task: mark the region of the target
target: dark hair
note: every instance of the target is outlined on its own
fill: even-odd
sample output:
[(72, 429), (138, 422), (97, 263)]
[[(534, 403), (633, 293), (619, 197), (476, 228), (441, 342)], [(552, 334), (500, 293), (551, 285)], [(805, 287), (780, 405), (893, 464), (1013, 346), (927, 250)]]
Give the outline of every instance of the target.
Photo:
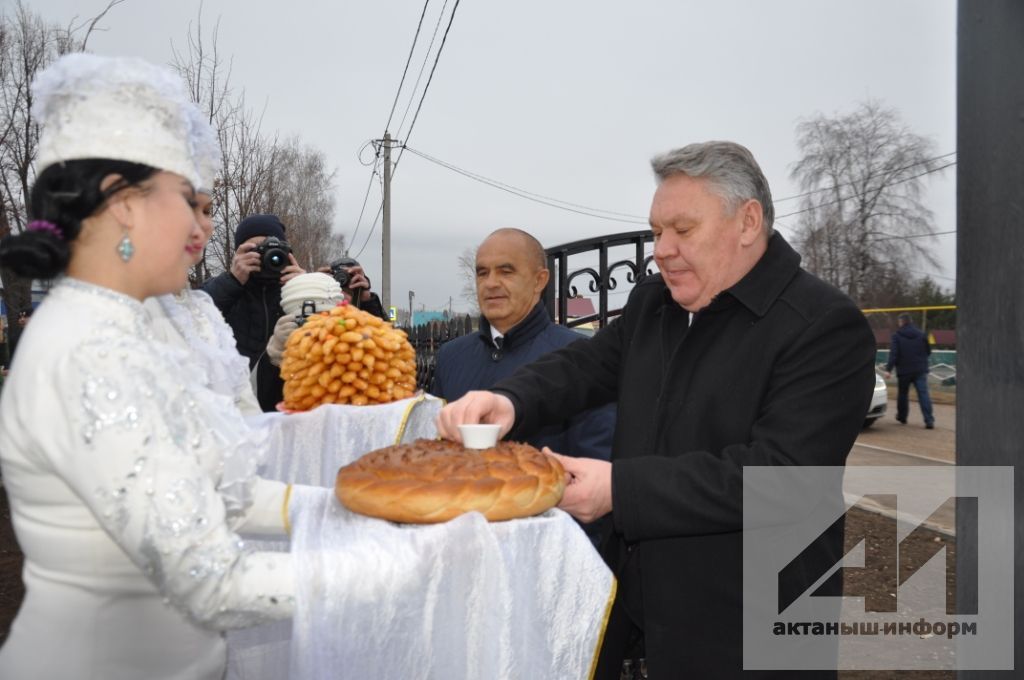
[[(64, 271), (70, 259), (70, 243), (78, 237), (83, 221), (100, 210), (109, 198), (123, 189), (141, 184), (159, 171), (147, 165), (125, 161), (104, 159), (70, 160), (49, 166), (36, 178), (31, 191), (29, 211), (30, 219), (49, 222), (56, 226), (59, 234), (46, 230), (27, 230), (19, 234), (9, 236), (0, 241), (0, 264), (9, 267), (21, 276), (39, 279), (49, 279)], [(119, 175), (121, 179), (102, 191), (101, 182), (110, 175)]]

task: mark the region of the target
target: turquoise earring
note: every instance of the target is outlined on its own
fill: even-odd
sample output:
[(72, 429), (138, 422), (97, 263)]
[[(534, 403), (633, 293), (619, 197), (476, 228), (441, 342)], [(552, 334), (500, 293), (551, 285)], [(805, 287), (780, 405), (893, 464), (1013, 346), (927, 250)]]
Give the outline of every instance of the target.
[(123, 237), (117, 247), (117, 251), (123, 262), (127, 263), (132, 258), (135, 249), (129, 237), (127, 229), (125, 229)]

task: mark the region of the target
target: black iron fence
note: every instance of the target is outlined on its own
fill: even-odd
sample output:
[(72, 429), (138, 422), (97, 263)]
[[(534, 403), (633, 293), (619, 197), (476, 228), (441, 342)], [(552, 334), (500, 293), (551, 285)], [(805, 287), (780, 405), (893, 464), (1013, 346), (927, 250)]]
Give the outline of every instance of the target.
[[(612, 301), (609, 294), (619, 289), (621, 277), (624, 283), (634, 284), (651, 273), (652, 256), (647, 254), (647, 247), (654, 239), (649, 229), (591, 238), (555, 246), (545, 250), (551, 278), (541, 297), (555, 322), (570, 327), (578, 327), (596, 322), (602, 328), (612, 318), (620, 314), (625, 297)], [(437, 353), (442, 344), (450, 339), (474, 332), (474, 319), (467, 314), (442, 321), (435, 321), (405, 329), (416, 352), (418, 387), (428, 390), (436, 367)], [(596, 313), (573, 317), (569, 315), (569, 299), (579, 297), (584, 283), (590, 293), (597, 296)]]
[(451, 339), (473, 332), (474, 328), (473, 318), (469, 315), (460, 315), (444, 320), (438, 320), (415, 326), (411, 328), (407, 327), (402, 329), (407, 333), (409, 341), (416, 353), (417, 373), (417, 386), (421, 389), (428, 389), (432, 381), (436, 365), (438, 351), (441, 345)]
[[(609, 301), (609, 293), (619, 286), (618, 276), (624, 277), (627, 283), (634, 284), (651, 273), (652, 256), (646, 254), (647, 244), (653, 242), (653, 235), (650, 229), (589, 238), (546, 249), (548, 268), (552, 276), (542, 298), (556, 323), (576, 328), (596, 321), (601, 328), (612, 318), (620, 314), (625, 298), (616, 305)], [(594, 314), (570, 318), (568, 310), (568, 299), (581, 296), (578, 286), (585, 282), (590, 293), (597, 295), (597, 307)], [(585, 261), (591, 260), (583, 266), (571, 265), (570, 257)], [(597, 262), (591, 262), (596, 254)]]

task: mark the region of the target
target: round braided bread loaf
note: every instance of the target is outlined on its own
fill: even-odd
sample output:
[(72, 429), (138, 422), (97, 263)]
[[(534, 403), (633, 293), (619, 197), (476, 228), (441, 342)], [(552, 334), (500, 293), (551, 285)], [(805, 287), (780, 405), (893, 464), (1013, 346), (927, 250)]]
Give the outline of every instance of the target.
[(470, 511), (479, 511), (490, 521), (532, 516), (548, 510), (560, 501), (564, 490), (564, 469), (558, 461), (527, 444), (503, 442), (483, 451), (469, 450), (452, 441), (419, 439), (414, 442), (373, 451), (339, 470), (335, 489), (337, 497), (346, 508), (361, 514), (404, 523), (434, 523), (443, 522)]

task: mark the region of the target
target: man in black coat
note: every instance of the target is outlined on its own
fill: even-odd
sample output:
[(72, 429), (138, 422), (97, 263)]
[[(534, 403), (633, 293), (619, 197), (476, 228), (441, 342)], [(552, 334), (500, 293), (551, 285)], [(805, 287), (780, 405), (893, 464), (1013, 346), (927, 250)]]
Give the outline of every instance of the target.
[[(618, 400), (618, 415), (611, 462), (560, 457), (571, 479), (560, 507), (586, 522), (610, 513), (612, 524), (601, 551), (620, 581), (601, 651), (596, 678), (617, 680), (624, 658), (644, 654), (651, 678), (750, 678), (835, 677), (835, 670), (795, 676), (793, 672), (743, 672), (743, 562), (759, 556), (743, 555), (743, 470), (745, 466), (843, 466), (867, 411), (874, 383), (874, 340), (865, 318), (848, 297), (800, 268), (798, 254), (772, 229), (773, 207), (767, 182), (748, 149), (729, 142), (711, 142), (678, 149), (652, 161), (659, 182), (649, 214), (660, 272), (635, 286), (621, 316), (585, 343), (576, 343), (538, 360), (487, 392), (474, 392), (443, 410), (437, 421), (441, 435), (456, 439), (461, 422), (497, 422), (513, 439), (586, 408)], [(793, 560), (804, 576), (821, 574), (842, 556), (842, 525)], [(839, 580), (828, 583), (833, 594)]]
[(926, 429), (934, 429), (934, 417), (927, 379), (929, 371), (929, 359), (931, 348), (924, 333), (912, 324), (910, 314), (902, 313), (898, 316), (899, 329), (891, 337), (889, 360), (886, 366), (886, 378), (890, 377), (894, 366), (896, 370), (898, 387), (896, 420), (906, 425), (909, 411), (909, 389), (911, 384), (915, 386)]
[(287, 252), (287, 262), (268, 263), (259, 248), (269, 238), (275, 238), (287, 245), (284, 225), (276, 215), (259, 214), (246, 217), (237, 226), (235, 234), (236, 251), (229, 270), (207, 281), (202, 287), (211, 297), (233, 331), (239, 353), (249, 359), (250, 369), (256, 373), (255, 392), (262, 411), (273, 411), (282, 398), (283, 386), (277, 367), (273, 366), (266, 356), (266, 347), (277, 321), (284, 314), (281, 305), (281, 288), (288, 280), (304, 272), (291, 253)]

